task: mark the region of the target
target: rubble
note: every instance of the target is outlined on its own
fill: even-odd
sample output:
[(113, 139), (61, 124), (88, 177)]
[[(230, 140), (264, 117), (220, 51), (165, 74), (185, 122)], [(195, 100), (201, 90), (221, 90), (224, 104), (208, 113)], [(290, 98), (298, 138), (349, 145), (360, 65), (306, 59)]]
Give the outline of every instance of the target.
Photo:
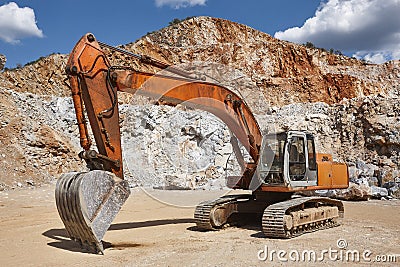
[(385, 182), (387, 183), (383, 184), (383, 188), (385, 188), (388, 192), (389, 195), (396, 198), (400, 198), (400, 183), (399, 179), (400, 179), (399, 177), (393, 181)]
[(358, 200), (358, 201), (362, 200), (366, 200), (370, 199), (372, 193), (370, 187), (364, 184), (360, 184), (350, 183), (348, 188), (346, 189), (339, 190), (335, 190), (335, 194), (330, 197), (332, 197), (343, 200)]
[(381, 199), (383, 197), (387, 197), (389, 196), (388, 192), (389, 191), (385, 188), (374, 186), (369, 187), (371, 188), (371, 196), (375, 198)]
[(366, 184), (358, 184), (351, 182), (350, 181), (348, 189), (344, 189), (326, 190), (304, 191), (298, 193), (305, 196), (314, 196), (334, 198), (342, 200), (353, 201), (360, 201), (369, 200), (372, 196), (372, 191), (370, 187)]

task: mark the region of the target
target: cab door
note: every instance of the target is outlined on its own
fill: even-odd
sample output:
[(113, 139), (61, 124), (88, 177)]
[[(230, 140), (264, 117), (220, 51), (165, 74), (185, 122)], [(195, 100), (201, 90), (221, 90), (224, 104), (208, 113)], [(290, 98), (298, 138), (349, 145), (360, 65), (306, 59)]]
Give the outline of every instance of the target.
[(296, 187), (310, 186), (317, 185), (317, 176), (314, 141), (311, 135), (301, 132), (295, 132), (293, 131), (288, 133), (288, 139), (285, 158), (287, 164), (285, 164), (286, 168), (287, 177), (291, 186)]

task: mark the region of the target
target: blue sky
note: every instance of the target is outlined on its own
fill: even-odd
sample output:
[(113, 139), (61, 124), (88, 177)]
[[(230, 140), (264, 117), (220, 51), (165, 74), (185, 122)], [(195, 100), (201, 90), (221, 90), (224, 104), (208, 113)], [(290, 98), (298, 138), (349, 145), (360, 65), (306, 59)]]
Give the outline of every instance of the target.
[(355, 56), (379, 63), (391, 59), (399, 59), (400, 52), (400, 0), (279, 0), (263, 1), (249, 0), (245, 1), (233, 0), (159, 0), (133, 1), (125, 0), (103, 1), (83, 1), (73, 0), (65, 1), (41, 0), (17, 1), (0, 1), (0, 53), (7, 56), (7, 67), (15, 67), (17, 63), (23, 64), (51, 53), (69, 53), (78, 39), (87, 32), (93, 32), (99, 40), (114, 45), (132, 42), (149, 32), (165, 27), (172, 19), (203, 15), (223, 18), (245, 24), (279, 38), (299, 43), (310, 41), (320, 47), (338, 49), (350, 56)]

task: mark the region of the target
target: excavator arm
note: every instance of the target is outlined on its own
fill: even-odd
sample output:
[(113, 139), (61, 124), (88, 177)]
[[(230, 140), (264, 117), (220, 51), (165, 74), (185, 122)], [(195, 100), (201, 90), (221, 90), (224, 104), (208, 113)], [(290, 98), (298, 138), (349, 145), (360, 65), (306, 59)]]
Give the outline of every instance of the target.
[[(118, 105), (118, 91), (148, 96), (156, 100), (158, 104), (175, 106), (179, 104), (207, 111), (221, 119), (235, 136), (247, 150), (251, 157), (253, 162), (244, 163), (240, 162), (244, 170), (241, 179), (236, 182), (236, 187), (244, 189), (248, 188), (258, 161), (262, 138), (260, 129), (248, 106), (240, 96), (231, 90), (223, 86), (198, 80), (191, 74), (149, 57), (137, 55), (121, 49), (98, 42), (92, 34), (85, 34), (76, 45), (70, 55), (66, 70), (69, 80), (80, 136), (80, 143), (83, 149), (79, 156), (86, 161), (90, 171), (85, 173), (68, 173), (61, 176), (57, 183), (56, 190), (56, 203), (61, 218), (70, 237), (88, 248), (103, 252), (102, 239), (109, 226), (130, 194), (129, 184), (124, 180)], [(159, 75), (137, 71), (129, 67), (119, 66), (112, 66), (102, 48), (106, 48), (127, 54), (135, 59), (159, 69), (165, 69), (167, 74)], [(88, 129), (87, 121), (88, 119), (98, 151), (92, 149), (92, 143)], [(234, 154), (238, 153), (237, 144)]]
[[(242, 98), (231, 90), (223, 86), (198, 80), (181, 70), (147, 57), (135, 55), (138, 59), (156, 67), (167, 69), (163, 73), (172, 72), (180, 76), (150, 74), (138, 71), (125, 67), (111, 66), (101, 47), (101, 43), (97, 42), (92, 34), (86, 34), (75, 46), (68, 62), (67, 67), (80, 134), (81, 145), (85, 151), (79, 155), (86, 160), (93, 169), (101, 169), (113, 172), (117, 176), (123, 179), (123, 172), (119, 120), (117, 91), (143, 95), (157, 100), (158, 104), (175, 106), (179, 104), (207, 111), (213, 114), (223, 121), (246, 149), (253, 160), (253, 164), (249, 163), (246, 167), (250, 169), (255, 168), (258, 159), (262, 138), (261, 132), (257, 122), (249, 108)], [(99, 153), (90, 150), (91, 144), (85, 118), (85, 108)], [(249, 181), (241, 181), (247, 185)], [(113, 47), (105, 45), (109, 49)]]

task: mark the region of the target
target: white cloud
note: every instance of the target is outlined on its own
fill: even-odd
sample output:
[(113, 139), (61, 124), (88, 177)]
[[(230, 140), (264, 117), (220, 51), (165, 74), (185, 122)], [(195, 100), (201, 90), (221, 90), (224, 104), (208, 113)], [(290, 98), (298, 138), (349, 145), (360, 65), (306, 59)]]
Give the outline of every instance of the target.
[(205, 2), (208, 0), (155, 0), (155, 3), (157, 7), (161, 7), (167, 5), (173, 8), (177, 9), (186, 7), (190, 7), (198, 5), (205, 5)]
[(37, 27), (35, 17), (34, 10), (28, 7), (20, 8), (15, 2), (11, 2), (0, 7), (0, 39), (8, 43), (15, 44), (19, 43), (21, 38), (32, 37), (43, 37), (43, 32)]
[(358, 59), (363, 59), (369, 62), (377, 63), (378, 64), (383, 63), (393, 58), (392, 54), (389, 52), (371, 52), (359, 51), (352, 55)]
[(318, 47), (322, 47), (328, 49), (332, 48), (344, 51), (358, 51), (355, 55), (359, 56), (362, 55), (367, 56), (369, 60), (377, 63), (383, 60), (394, 59), (399, 59), (400, 49), (400, 0), (329, 0), (322, 3), (312, 18), (307, 19), (301, 27), (296, 27), (290, 28), (282, 32), (276, 32), (275, 37), (281, 39), (299, 43), (311, 42)]

